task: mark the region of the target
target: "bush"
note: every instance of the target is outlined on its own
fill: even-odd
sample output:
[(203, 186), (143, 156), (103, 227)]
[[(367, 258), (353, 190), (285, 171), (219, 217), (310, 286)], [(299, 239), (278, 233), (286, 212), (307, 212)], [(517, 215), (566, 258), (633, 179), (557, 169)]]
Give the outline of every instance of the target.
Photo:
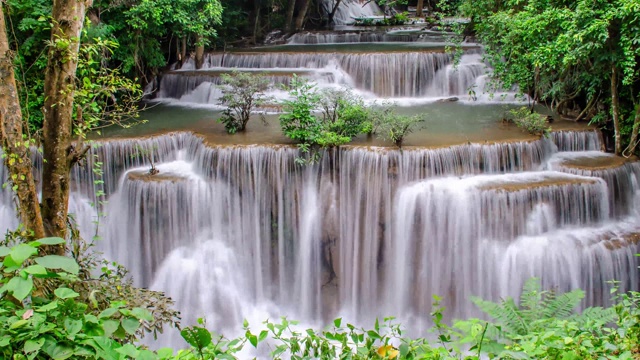
[(231, 74), (221, 74), (222, 84), (220, 87), (222, 92), (221, 103), (227, 107), (222, 116), (218, 121), (224, 124), (226, 131), (230, 134), (245, 130), (247, 124), (250, 119), (251, 113), (255, 108), (265, 103), (268, 99), (264, 93), (269, 89), (269, 80), (265, 77), (261, 75), (235, 71)]
[(411, 133), (417, 129), (418, 124), (425, 120), (419, 116), (409, 116), (396, 114), (391, 107), (384, 107), (384, 108), (372, 111), (371, 116), (373, 125), (372, 128), (375, 133), (382, 139), (391, 141), (400, 148), (407, 135)]
[(546, 117), (530, 110), (526, 107), (519, 107), (521, 108), (509, 110), (507, 121), (515, 123), (513, 124), (533, 135), (541, 135), (547, 136), (550, 131)]
[[(331, 147), (338, 146), (348, 143), (358, 134), (370, 132), (372, 127), (371, 123), (368, 119), (369, 114), (362, 99), (348, 90), (330, 90), (318, 91), (316, 86), (303, 79), (294, 76), (289, 87), (290, 100), (286, 100), (282, 102), (284, 114), (280, 115), (280, 123), (285, 136), (300, 143), (300, 148), (305, 152), (309, 152), (314, 147)], [(320, 109), (321, 117), (315, 115)]]

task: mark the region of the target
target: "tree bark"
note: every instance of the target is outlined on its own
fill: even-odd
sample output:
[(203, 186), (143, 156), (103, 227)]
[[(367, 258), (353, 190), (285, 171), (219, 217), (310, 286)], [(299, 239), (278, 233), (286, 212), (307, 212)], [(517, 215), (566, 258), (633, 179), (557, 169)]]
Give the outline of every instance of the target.
[(423, 14), (424, 0), (418, 0), (417, 2), (416, 17), (423, 17)]
[(311, 0), (304, 0), (303, 4), (296, 18), (295, 25), (295, 30), (297, 31), (302, 30), (306, 16), (308, 10), (311, 2)]
[(336, 0), (330, 14), (329, 13), (328, 24), (332, 24), (334, 22), (334, 18), (338, 8), (341, 3), (342, 0)]
[(21, 221), (25, 228), (32, 231), (34, 238), (41, 238), (45, 236), (37, 190), (33, 176), (29, 145), (23, 138), (22, 116), (16, 87), (12, 55), (9, 46), (2, 4), (0, 2), (0, 139), (6, 156), (5, 163), (9, 171), (13, 186), (17, 187), (15, 191), (18, 201), (18, 210)]
[[(45, 96), (43, 134), (43, 145), (44, 161), (42, 191), (42, 213), (45, 231), (45, 235), (66, 238), (70, 175), (71, 166), (82, 150), (74, 148), (71, 143), (73, 121), (75, 81), (81, 33), (85, 17), (87, 7), (91, 6), (92, 0), (54, 0), (52, 11), (53, 24), (51, 32), (51, 43), (49, 47), (48, 62), (45, 74), (45, 83), (44, 90)], [(65, 250), (61, 247), (56, 247), (56, 252), (61, 253)]]
[(629, 145), (625, 151), (625, 156), (630, 156), (634, 153), (637, 146), (637, 140), (640, 127), (640, 104), (635, 104), (635, 114), (633, 127), (632, 132), (630, 139)]
[(285, 24), (287, 32), (293, 32), (294, 28), (293, 20), (295, 8), (297, 0), (289, 0), (286, 15), (286, 22)]
[(615, 64), (612, 64), (611, 71), (611, 91), (612, 113), (614, 128), (615, 152), (616, 155), (622, 155), (622, 148), (620, 126), (620, 118), (619, 100), (617, 86), (618, 70)]
[(195, 61), (196, 69), (200, 69), (203, 65), (204, 61), (204, 42), (203, 44), (204, 39), (203, 39), (202, 35), (198, 34), (197, 36), (196, 34), (196, 42)]

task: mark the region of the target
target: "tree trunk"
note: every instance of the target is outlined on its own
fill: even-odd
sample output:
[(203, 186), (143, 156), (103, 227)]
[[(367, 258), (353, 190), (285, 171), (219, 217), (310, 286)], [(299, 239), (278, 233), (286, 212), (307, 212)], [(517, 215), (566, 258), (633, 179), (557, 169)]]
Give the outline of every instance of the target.
[(332, 24), (334, 22), (334, 18), (338, 8), (341, 3), (342, 0), (336, 0), (334, 5), (329, 16), (328, 20), (328, 24)]
[(203, 35), (198, 34), (197, 36), (196, 34), (196, 42), (195, 61), (196, 69), (200, 69), (203, 65), (204, 61), (204, 40), (202, 36)]
[[(85, 18), (86, 8), (91, 6), (91, 0), (54, 0), (52, 11), (53, 24), (51, 32), (51, 43), (49, 47), (48, 62), (45, 74), (45, 84), (44, 88), (45, 102), (44, 106), (43, 145), (44, 161), (42, 191), (42, 214), (46, 236), (55, 236), (66, 238), (70, 174), (71, 166), (83, 150), (72, 147), (71, 141), (73, 122), (75, 79), (81, 32)], [(63, 253), (63, 247), (57, 247), (57, 253)]]
[(183, 36), (181, 41), (180, 58), (180, 67), (182, 67), (182, 66), (186, 60), (187, 56), (187, 37), (185, 36)]
[(625, 151), (625, 156), (629, 156), (633, 155), (637, 146), (637, 141), (640, 125), (640, 104), (635, 104), (635, 114), (633, 127), (632, 132), (630, 139), (629, 145)]
[(285, 24), (287, 32), (292, 32), (294, 31), (293, 20), (295, 8), (297, 0), (289, 0), (286, 15), (286, 20)]
[(616, 155), (622, 155), (622, 148), (620, 128), (620, 118), (619, 100), (617, 86), (618, 70), (615, 64), (612, 64), (611, 71), (611, 91), (612, 113), (614, 128), (615, 152)]
[(311, 0), (304, 0), (302, 7), (299, 12), (296, 18), (295, 25), (295, 30), (297, 31), (302, 30), (306, 16), (308, 10), (311, 2)]
[(423, 14), (424, 0), (418, 0), (417, 2), (416, 17), (423, 17)]
[(15, 193), (18, 199), (18, 210), (22, 224), (29, 230), (33, 231), (34, 238), (41, 238), (45, 236), (37, 190), (33, 176), (30, 155), (29, 143), (24, 141), (23, 134), (22, 116), (17, 92), (12, 58), (7, 36), (2, 4), (0, 2), (0, 139), (6, 156), (5, 161), (11, 178), (10, 182), (16, 187)]

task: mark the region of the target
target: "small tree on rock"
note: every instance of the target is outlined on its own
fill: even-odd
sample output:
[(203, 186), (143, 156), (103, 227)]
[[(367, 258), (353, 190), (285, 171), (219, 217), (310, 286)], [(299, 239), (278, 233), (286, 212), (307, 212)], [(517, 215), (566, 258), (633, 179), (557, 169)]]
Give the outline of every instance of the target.
[(410, 116), (397, 114), (388, 108), (386, 108), (381, 110), (373, 111), (372, 116), (374, 124), (374, 127), (378, 136), (383, 139), (392, 141), (396, 146), (401, 147), (407, 135), (411, 133), (417, 129), (418, 124), (425, 120), (419, 116)]
[(250, 119), (251, 113), (255, 108), (265, 103), (268, 99), (265, 94), (269, 87), (269, 80), (262, 75), (239, 72), (234, 72), (231, 74), (222, 74), (222, 83), (221, 87), (222, 95), (221, 99), (222, 104), (228, 107), (224, 110), (223, 115), (218, 121), (224, 124), (226, 131), (230, 134), (245, 130), (247, 124)]

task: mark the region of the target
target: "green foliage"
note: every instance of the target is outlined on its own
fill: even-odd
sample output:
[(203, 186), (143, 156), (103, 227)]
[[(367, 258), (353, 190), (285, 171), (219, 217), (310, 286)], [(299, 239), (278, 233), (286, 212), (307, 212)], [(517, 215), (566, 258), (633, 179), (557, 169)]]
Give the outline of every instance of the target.
[(239, 131), (244, 131), (251, 115), (252, 110), (265, 103), (268, 99), (264, 93), (269, 88), (269, 80), (263, 75), (235, 71), (231, 74), (221, 74), (222, 84), (221, 89), (222, 93), (221, 102), (228, 107), (223, 113), (223, 115), (218, 121), (224, 124), (226, 130), (229, 134), (233, 134)]
[[(72, 289), (74, 284), (81, 279), (80, 266), (72, 258), (54, 255), (38, 256), (41, 246), (60, 246), (66, 242), (59, 238), (46, 238), (26, 243), (19, 243), (11, 247), (1, 246), (0, 253), (2, 274), (0, 294), (4, 295), (0, 300), (0, 353), (4, 359), (60, 359), (75, 358), (98, 359), (120, 359), (126, 356), (141, 356), (154, 353), (123, 342), (138, 333), (142, 323), (153, 320), (153, 316), (146, 309), (138, 307), (127, 307), (124, 302), (112, 301), (109, 307), (96, 314), (91, 308), (91, 304), (80, 301), (80, 294)], [(54, 287), (50, 293), (46, 291), (47, 285)]]
[[(284, 115), (280, 115), (280, 124), (285, 135), (291, 139), (299, 142), (302, 152), (307, 153), (314, 147), (330, 147), (339, 146), (350, 142), (352, 138), (362, 133), (367, 133), (371, 131), (372, 125), (368, 118), (368, 112), (362, 99), (351, 92), (346, 90), (333, 90), (317, 91), (316, 86), (303, 79), (294, 76), (289, 87), (289, 95), (291, 99), (282, 101)], [(312, 163), (317, 157), (317, 152), (312, 152)], [(315, 114), (318, 110), (322, 113), (320, 117)]]
[(383, 19), (371, 18), (363, 18), (357, 19), (355, 25), (358, 26), (393, 26), (404, 25), (410, 22), (410, 19), (407, 12), (397, 13), (390, 17), (384, 17)]
[(418, 125), (425, 120), (418, 115), (412, 116), (401, 115), (394, 112), (392, 107), (388, 106), (383, 106), (382, 108), (373, 110), (371, 112), (372, 129), (381, 139), (392, 141), (396, 146), (401, 147), (407, 135), (416, 130)]
[(510, 110), (508, 114), (509, 116), (507, 121), (514, 123), (515, 125), (533, 135), (541, 135), (548, 136), (551, 130), (545, 117), (525, 107), (521, 107), (519, 108)]
[(622, 126), (627, 123), (627, 130), (621, 129), (622, 135), (629, 132), (634, 106), (638, 102), (637, 91), (640, 78), (640, 19), (637, 15), (640, 11), (640, 3), (635, 0), (595, 0), (563, 1), (549, 2), (536, 0), (496, 2), (492, 0), (472, 1), (462, 1), (462, 14), (471, 18), (474, 29), (486, 49), (485, 58), (493, 68), (497, 87), (509, 88), (516, 85), (535, 100), (543, 102), (561, 113), (568, 113), (575, 107), (582, 110), (572, 115), (591, 118), (605, 108), (608, 122), (613, 116), (611, 83), (612, 79), (621, 104)]

